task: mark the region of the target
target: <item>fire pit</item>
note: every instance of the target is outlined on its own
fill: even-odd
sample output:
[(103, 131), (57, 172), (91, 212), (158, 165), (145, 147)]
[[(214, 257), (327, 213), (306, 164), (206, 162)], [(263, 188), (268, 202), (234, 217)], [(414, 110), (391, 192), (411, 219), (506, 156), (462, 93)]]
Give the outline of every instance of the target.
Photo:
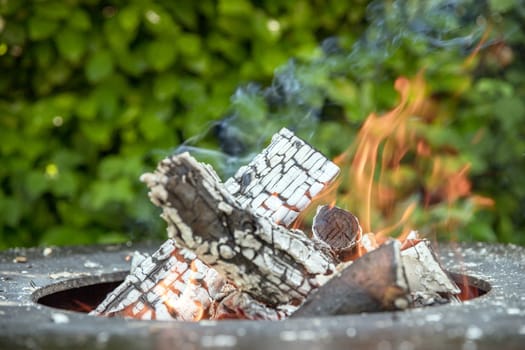
[(438, 250), (444, 264), (461, 286), (467, 280), (471, 292), (481, 295), (461, 304), (452, 304), (393, 312), (293, 319), (282, 321), (216, 321), (184, 322), (145, 321), (90, 316), (86, 313), (123, 279), (129, 269), (129, 257), (134, 251), (151, 252), (158, 248), (158, 243), (127, 246), (101, 246), (43, 249), (13, 249), (0, 253), (0, 349), (127, 349), (150, 348), (154, 349), (235, 348), (310, 348), (427, 349), (462, 348), (466, 349), (521, 348), (525, 341), (525, 296), (521, 295), (525, 287), (523, 276), (525, 256), (525, 249), (514, 245), (468, 244), (441, 245)]

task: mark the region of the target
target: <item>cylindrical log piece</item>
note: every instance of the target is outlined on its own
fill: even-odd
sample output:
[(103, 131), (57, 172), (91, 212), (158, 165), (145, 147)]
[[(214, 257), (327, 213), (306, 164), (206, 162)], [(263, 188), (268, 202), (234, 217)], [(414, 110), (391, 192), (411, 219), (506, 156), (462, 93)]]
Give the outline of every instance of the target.
[(351, 260), (355, 248), (361, 239), (362, 235), (362, 229), (356, 216), (349, 212), (338, 207), (325, 205), (319, 207), (313, 221), (312, 229), (314, 237), (328, 244), (336, 254), (341, 262)]

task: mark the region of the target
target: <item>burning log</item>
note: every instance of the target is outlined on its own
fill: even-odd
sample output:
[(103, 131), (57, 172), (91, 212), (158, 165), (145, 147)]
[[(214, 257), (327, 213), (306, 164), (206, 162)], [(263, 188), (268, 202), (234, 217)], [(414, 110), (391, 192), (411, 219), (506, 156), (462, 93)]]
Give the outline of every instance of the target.
[(408, 284), (404, 272), (400, 252), (400, 245), (398, 241), (392, 240), (382, 245), (378, 248), (356, 260), (346, 268), (339, 272), (317, 290), (292, 314), (291, 318), (333, 315), (403, 309), (409, 307)]
[(337, 207), (325, 206), (319, 207), (313, 221), (312, 229), (314, 237), (328, 244), (336, 254), (340, 261), (350, 261), (357, 245), (360, 241), (362, 236), (362, 229), (356, 216), (349, 212)]
[[(144, 319), (168, 319), (191, 320), (199, 319), (201, 313), (209, 308), (211, 303), (219, 301), (235, 288), (213, 270), (208, 268), (197, 260), (195, 254), (187, 250), (177, 248), (172, 240), (168, 240), (154, 253), (150, 256), (146, 256), (136, 253), (132, 261), (132, 268), (125, 281), (112, 292), (108, 296), (96, 309), (92, 314), (108, 316), (123, 316)], [(199, 289), (200, 293), (193, 288), (198, 283), (206, 287)]]
[(311, 291), (319, 286), (318, 275), (329, 275), (335, 270), (334, 259), (326, 249), (309, 239), (300, 231), (287, 229), (274, 223), (266, 217), (258, 216), (242, 208), (221, 182), (211, 167), (198, 162), (186, 152), (163, 160), (154, 173), (144, 174), (141, 178), (150, 188), (149, 194), (152, 202), (163, 209), (162, 217), (168, 222), (168, 233), (179, 245), (195, 252), (198, 257), (216, 269), (241, 289), (271, 306), (286, 304), (299, 305)]
[[(262, 319), (281, 319), (289, 313), (290, 307), (285, 311), (271, 309), (230, 283), (214, 269), (207, 265), (188, 250), (175, 248), (173, 240), (168, 240), (151, 258), (136, 254), (133, 260), (130, 274), (123, 283), (100, 304), (93, 314), (109, 316), (124, 316), (136, 318), (194, 320), (204, 317), (212, 319), (235, 318)], [(332, 163), (321, 156), (303, 141), (294, 136), (290, 131), (283, 129), (280, 133), (274, 136), (271, 144), (247, 166), (239, 170), (235, 177), (227, 181), (229, 189), (235, 191), (235, 199), (244, 204), (244, 208), (257, 212), (258, 208), (273, 208), (271, 218), (282, 222), (283, 214), (287, 218), (284, 222), (295, 219), (295, 211), (305, 206), (338, 172), (338, 168)], [(291, 174), (302, 176), (304, 183), (290, 181), (290, 175), (277, 177), (270, 165), (275, 169), (292, 169), (297, 161), (304, 161), (305, 156), (317, 159), (308, 171), (303, 167)], [(289, 201), (277, 201), (276, 190), (296, 189), (301, 186), (307, 189), (305, 196), (308, 201), (303, 197), (297, 207), (292, 205), (297, 198), (290, 196)], [(241, 192), (236, 185), (239, 178), (245, 187)], [(212, 169), (208, 169), (212, 181), (218, 181)], [(227, 247), (215, 247), (216, 253), (222, 254)], [(229, 205), (221, 201), (216, 205), (219, 210)], [(301, 249), (300, 243), (293, 239), (290, 244)], [(264, 159), (268, 169), (262, 169), (260, 159)], [(156, 187), (156, 194), (162, 193), (162, 188)], [(255, 203), (262, 203), (261, 207), (256, 207)], [(161, 260), (159, 256), (171, 258)], [(283, 207), (275, 207), (279, 202)], [(154, 190), (150, 195), (154, 198)], [(188, 276), (188, 268), (192, 271)], [(250, 183), (246, 180), (249, 175)], [(265, 189), (258, 192), (258, 188)], [(282, 156), (285, 149), (286, 155)], [(282, 266), (277, 267), (282, 270)]]
[(91, 314), (112, 317), (118, 316), (142, 319), (195, 321), (203, 318), (212, 319), (232, 318), (232, 312), (237, 318), (252, 319), (267, 319), (276, 320), (285, 317), (285, 313), (269, 308), (259, 302), (246, 293), (241, 292), (213, 269), (208, 267), (191, 252), (187, 250), (177, 248), (173, 240), (169, 239), (154, 253), (149, 257), (136, 252), (133, 258), (131, 271), (122, 284), (109, 294), (105, 299)]
[(332, 162), (284, 127), (278, 134), (274, 135), (269, 146), (260, 153), (247, 165), (240, 168), (234, 176), (225, 182), (225, 187), (238, 201), (241, 207), (257, 213), (285, 226), (289, 226), (297, 217), (311, 202), (339, 173), (339, 168)]
[[(175, 319), (184, 320), (242, 318), (275, 320), (284, 318), (300, 304), (293, 317), (402, 309), (413, 303), (424, 303), (441, 298), (451, 298), (456, 292), (455, 285), (440, 267), (428, 244), (414, 239), (413, 246), (401, 251), (400, 242), (390, 242), (378, 248), (371, 234), (368, 248), (357, 217), (341, 208), (320, 207), (314, 219), (312, 241), (302, 231), (285, 228), (338, 173), (338, 168), (319, 153), (284, 128), (272, 139), (272, 143), (248, 165), (239, 169), (236, 175), (223, 184), (210, 166), (198, 162), (187, 153), (173, 156), (162, 161), (154, 173), (144, 174), (141, 178), (150, 189), (149, 195), (153, 203), (162, 208), (162, 216), (168, 224), (169, 239), (150, 257), (136, 255), (131, 272), (124, 282), (99, 305), (94, 314), (110, 316), (120, 315), (144, 319)], [(342, 270), (330, 280), (339, 261), (348, 262), (338, 266)], [(374, 250), (353, 262), (349, 262), (361, 253)], [(432, 280), (427, 277), (433, 273), (437, 274)], [(430, 266), (421, 267), (428, 259)]]

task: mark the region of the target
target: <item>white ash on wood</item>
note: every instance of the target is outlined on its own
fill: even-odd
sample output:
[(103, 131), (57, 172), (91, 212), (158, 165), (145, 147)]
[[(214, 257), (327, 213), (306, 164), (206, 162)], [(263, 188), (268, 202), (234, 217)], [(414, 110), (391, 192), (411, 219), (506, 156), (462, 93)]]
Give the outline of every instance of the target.
[(192, 321), (202, 319), (218, 319), (231, 318), (234, 312), (236, 318), (277, 320), (286, 317), (283, 312), (269, 308), (255, 300), (249, 295), (240, 291), (223, 277), (215, 270), (207, 266), (190, 251), (176, 247), (173, 240), (169, 239), (154, 253), (150, 256), (145, 256), (137, 252), (133, 258), (131, 271), (122, 284), (109, 294), (105, 299), (91, 314), (100, 316), (113, 317), (118, 316), (138, 319), (173, 320)]
[(241, 207), (232, 195), (226, 189), (211, 167), (198, 162), (186, 152), (163, 160), (154, 173), (144, 174), (141, 178), (150, 188), (149, 194), (153, 203), (162, 208), (162, 216), (168, 224), (168, 233), (179, 245), (195, 252), (198, 257), (217, 270), (243, 290), (271, 306), (277, 306), (283, 304), (300, 304), (311, 291), (319, 286), (318, 275), (329, 275), (335, 270), (334, 259), (331, 254), (311, 240), (302, 232), (297, 230), (289, 230), (272, 222), (269, 218), (257, 215)]
[(430, 241), (417, 239), (415, 240), (407, 240), (401, 253), (403, 264), (414, 306), (426, 306), (434, 304), (440, 304), (459, 301), (456, 297), (461, 291), (457, 285), (450, 277), (443, 268), (434, 252)]
[[(440, 289), (447, 281), (453, 283), (439, 265), (428, 244), (415, 239), (412, 246), (402, 250), (399, 242), (393, 241), (377, 247), (372, 234), (363, 235), (358, 219), (352, 214), (337, 207), (320, 206), (314, 220), (312, 240), (302, 232), (285, 228), (338, 173), (337, 167), (289, 131), (284, 129), (272, 139), (272, 143), (247, 166), (240, 169), (235, 176), (223, 184), (210, 166), (198, 162), (187, 153), (169, 157), (160, 162), (155, 172), (144, 174), (141, 178), (150, 189), (149, 195), (153, 203), (162, 208), (162, 216), (168, 224), (169, 240), (151, 257), (136, 256), (130, 276), (96, 309), (95, 314), (111, 316), (122, 315), (135, 318), (174, 319), (184, 320), (241, 318), (275, 320), (285, 318), (300, 305), (292, 317), (299, 317), (401, 309), (441, 297), (450, 300), (457, 291), (450, 284)], [(372, 251), (352, 262), (360, 253)], [(434, 273), (439, 275), (429, 280), (428, 276)], [(333, 277), (337, 265), (339, 272)]]
[[(191, 320), (197, 319), (200, 313), (209, 309), (211, 304), (219, 301), (236, 288), (231, 285), (215, 271), (202, 264), (191, 251), (177, 248), (173, 240), (168, 240), (154, 253), (150, 256), (135, 255), (132, 262), (132, 269), (122, 284), (117, 287), (96, 309), (92, 314), (108, 316), (123, 316), (135, 318), (164, 320), (168, 319)], [(193, 288), (197, 283), (207, 288)]]
[(260, 153), (247, 165), (240, 168), (234, 176), (225, 182), (226, 189), (236, 197), (241, 207), (257, 213), (285, 226), (289, 226), (297, 217), (311, 202), (339, 173), (339, 168), (311, 146), (293, 134), (290, 130), (283, 128), (279, 133), (274, 135), (269, 146)]
[[(293, 307), (285, 305), (284, 311), (269, 308), (256, 300), (249, 294), (240, 290), (233, 283), (228, 283), (222, 275), (198, 258), (190, 250), (176, 248), (171, 238), (151, 257), (142, 257), (138, 255), (133, 259), (131, 273), (122, 284), (102, 302), (94, 313), (100, 315), (163, 319), (193, 320), (203, 317), (211, 319), (236, 318), (261, 319), (282, 319)], [(316, 163), (310, 170), (310, 175), (302, 178), (308, 185), (307, 196), (315, 195), (326, 186), (338, 172), (338, 168), (325, 158), (321, 163), (320, 154), (289, 131), (284, 129), (273, 138), (272, 144), (255, 159), (264, 158), (276, 168), (280, 167), (274, 162), (279, 158), (282, 162), (280, 169), (293, 167), (293, 162), (302, 158), (279, 157), (282, 152), (274, 148), (276, 144), (289, 151), (287, 155), (293, 155), (293, 149), (298, 148), (299, 154), (316, 156)], [(271, 178), (271, 186), (267, 187), (267, 191), (282, 189), (283, 185), (300, 186), (297, 181), (290, 183), (288, 176), (270, 176), (271, 171), (265, 171), (258, 166), (259, 173), (251, 181), (249, 191), (236, 191), (235, 199), (245, 204), (249, 202), (255, 186), (268, 185)], [(202, 165), (212, 178), (212, 182), (220, 182), (211, 168)], [(155, 197), (165, 190), (158, 186), (152, 189), (150, 196)], [(219, 202), (216, 209), (228, 208), (228, 204)], [(246, 181), (246, 176), (240, 170), (237, 174)], [(281, 221), (280, 215), (272, 215), (273, 220)], [(246, 169), (252, 169), (257, 164), (255, 160)], [(235, 189), (233, 177), (230, 181), (230, 189)], [(217, 248), (217, 253), (223, 253), (225, 247)], [(159, 255), (166, 257), (171, 255), (170, 259), (159, 259)], [(292, 239), (295, 250), (298, 246), (296, 241)], [(264, 195), (270, 192), (262, 192), (258, 200)], [(276, 197), (271, 195), (267, 200), (271, 200)], [(143, 271), (151, 271), (147, 276)], [(194, 278), (202, 275), (206, 278)], [(248, 207), (254, 211), (258, 208)], [(215, 287), (220, 286), (219, 293)], [(291, 209), (298, 210), (294, 205)]]

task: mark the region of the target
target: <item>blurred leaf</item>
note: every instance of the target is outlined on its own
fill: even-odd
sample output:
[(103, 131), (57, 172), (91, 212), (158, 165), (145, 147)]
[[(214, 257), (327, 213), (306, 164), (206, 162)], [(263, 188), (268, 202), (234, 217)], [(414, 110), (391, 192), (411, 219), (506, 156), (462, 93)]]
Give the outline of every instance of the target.
[(90, 29), (91, 27), (91, 20), (88, 14), (88, 13), (81, 8), (76, 7), (73, 11), (68, 17), (69, 18), (68, 22), (68, 26), (72, 28), (74, 28), (81, 31), (86, 31)]
[(252, 8), (250, 2), (245, 0), (220, 0), (218, 6), (218, 10), (219, 14), (223, 15), (238, 16), (248, 15), (252, 14)]
[(13, 227), (17, 226), (23, 213), (22, 202), (13, 198), (6, 198), (0, 197), (0, 204), (1, 212), (0, 216), (3, 222), (9, 226)]
[(78, 62), (84, 53), (86, 49), (86, 41), (84, 35), (70, 28), (65, 29), (57, 34), (56, 39), (58, 50), (62, 56), (70, 61), (74, 62)]
[(170, 99), (175, 96), (179, 89), (179, 85), (177, 77), (173, 74), (168, 73), (157, 76), (155, 80), (153, 89), (154, 95), (158, 100), (162, 101)]
[(73, 172), (69, 171), (61, 171), (57, 178), (52, 180), (50, 185), (52, 193), (60, 197), (64, 197), (73, 198), (76, 193), (78, 189), (78, 181), (76, 176)]
[(96, 51), (89, 59), (86, 65), (85, 72), (87, 79), (92, 82), (96, 82), (100, 81), (110, 75), (113, 71), (113, 61), (111, 56), (108, 52), (104, 51)]
[(77, 245), (88, 244), (93, 242), (93, 234), (87, 229), (75, 229), (71, 227), (67, 226), (57, 226), (48, 229), (44, 233), (39, 243), (44, 246), (50, 246)]
[(152, 67), (158, 71), (162, 71), (168, 68), (174, 61), (176, 57), (177, 50), (175, 44), (169, 41), (153, 41), (148, 45), (147, 52), (147, 61)]
[(97, 181), (93, 183), (87, 200), (89, 207), (95, 210), (102, 210), (103, 207), (115, 202), (129, 203), (134, 199), (133, 192), (130, 180), (127, 178), (122, 178), (112, 181)]
[(146, 27), (151, 33), (156, 35), (160, 37), (171, 37), (175, 36), (178, 32), (178, 27), (173, 20), (170, 14), (161, 7), (157, 5), (152, 4), (143, 9), (144, 18), (144, 22)]
[(506, 12), (511, 9), (517, 4), (514, 0), (489, 0), (489, 2), (490, 8), (494, 11), (504, 13), (502, 12)]
[(62, 1), (47, 1), (43, 2), (35, 2), (34, 7), (35, 13), (39, 16), (50, 19), (57, 20), (65, 18), (70, 14), (70, 9), (68, 5)]
[(198, 56), (202, 49), (200, 40), (199, 36), (192, 34), (180, 34), (177, 39), (177, 45), (183, 55), (186, 55), (191, 57)]
[(139, 127), (146, 140), (154, 140), (160, 137), (165, 133), (166, 129), (166, 125), (160, 120), (154, 116), (146, 116), (141, 118), (139, 123)]
[(31, 39), (36, 40), (40, 40), (45, 39), (49, 37), (58, 29), (59, 23), (53, 20), (40, 17), (31, 17), (28, 22), (29, 30), (29, 35)]
[(119, 11), (118, 16), (118, 21), (123, 29), (128, 32), (135, 32), (140, 24), (141, 18), (141, 8), (135, 4), (130, 4)]
[(28, 196), (30, 200), (33, 200), (40, 196), (48, 187), (48, 179), (46, 179), (45, 175), (43, 170), (39, 171), (32, 171), (28, 173), (25, 177), (25, 189)]
[(103, 159), (99, 166), (98, 174), (101, 179), (108, 180), (112, 180), (120, 178), (124, 178), (137, 179), (141, 175), (142, 165), (141, 159), (137, 157), (123, 157), (111, 156)]

